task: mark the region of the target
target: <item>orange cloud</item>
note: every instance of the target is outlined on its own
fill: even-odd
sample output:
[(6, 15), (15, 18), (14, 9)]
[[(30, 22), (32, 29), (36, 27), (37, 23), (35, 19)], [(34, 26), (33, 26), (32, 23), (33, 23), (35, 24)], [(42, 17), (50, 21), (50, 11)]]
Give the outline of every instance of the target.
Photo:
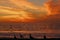
[(52, 15), (60, 13), (60, 0), (49, 0), (49, 1), (45, 3), (47, 4), (45, 4), (47, 8), (47, 10), (48, 10), (51, 15), (52, 13)]
[(46, 6), (41, 6), (43, 7), (39, 6), (41, 7), (34, 5), (34, 4), (29, 2), (26, 0), (9, 0), (11, 3), (16, 5), (17, 6), (21, 8), (14, 8), (2, 6), (0, 6), (0, 20), (7, 19), (10, 21), (19, 21), (17, 22), (22, 21), (23, 22), (32, 20), (36, 20), (41, 19), (47, 15), (48, 15), (48, 11), (46, 10)]
[(23, 9), (23, 10), (32, 9), (40, 11), (46, 11), (45, 7), (46, 9), (45, 5), (44, 7), (42, 6), (37, 6), (32, 3), (27, 1), (28, 0), (10, 0), (10, 2)]
[(32, 13), (28, 14), (29, 13), (22, 10), (18, 10), (20, 11), (15, 10), (12, 8), (4, 7), (0, 7), (0, 19), (4, 18), (3, 19), (5, 18), (10, 19), (8, 18), (15, 20), (17, 17), (19, 20), (32, 19), (31, 16), (29, 17), (28, 15), (32, 15), (30, 14)]
[(36, 6), (34, 6), (34, 4), (30, 2), (29, 2), (26, 0), (10, 0), (10, 2), (11, 2), (19, 7), (23, 9), (24, 8), (35, 9), (40, 9)]

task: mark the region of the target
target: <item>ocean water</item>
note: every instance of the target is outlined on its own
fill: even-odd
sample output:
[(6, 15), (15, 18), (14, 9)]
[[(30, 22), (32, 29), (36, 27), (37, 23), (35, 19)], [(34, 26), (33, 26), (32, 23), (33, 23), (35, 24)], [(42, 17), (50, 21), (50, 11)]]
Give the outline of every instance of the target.
[[(0, 38), (14, 38), (14, 34), (16, 37), (17, 38), (21, 38), (20, 35), (22, 35), (24, 39), (25, 38), (30, 38), (29, 34), (31, 33), (5, 33), (0, 33)], [(32, 37), (35, 38), (44, 38), (44, 34), (46, 37), (47, 38), (60, 38), (60, 34), (50, 33), (32, 33), (31, 34)]]
[(10, 37), (8, 38), (14, 38), (14, 34), (17, 38), (20, 38), (20, 34), (25, 38), (29, 38), (29, 34), (33, 35), (32, 36), (32, 37), (37, 38), (43, 38), (43, 37), (45, 34), (47, 38), (60, 38), (60, 29), (56, 27), (59, 27), (53, 24), (54, 25), (50, 25), (52, 24), (48, 25), (46, 23), (42, 23), (38, 22), (39, 23), (0, 23), (0, 37), (8, 37), (6, 38)]

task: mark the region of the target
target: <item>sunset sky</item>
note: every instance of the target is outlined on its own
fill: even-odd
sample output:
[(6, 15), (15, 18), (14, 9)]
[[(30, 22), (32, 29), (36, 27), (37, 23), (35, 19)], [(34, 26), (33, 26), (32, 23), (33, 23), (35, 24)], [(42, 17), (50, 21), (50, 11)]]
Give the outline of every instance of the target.
[(0, 0), (0, 21), (3, 21), (1, 20), (6, 21), (23, 21), (23, 22), (28, 20), (32, 20), (39, 19), (42, 17), (45, 17), (46, 15), (50, 15), (48, 11), (48, 10), (45, 5), (44, 5), (47, 0)]
[(59, 13), (60, 13), (60, 8), (59, 3), (60, 5), (59, 1), (60, 2), (59, 0), (48, 0), (50, 1), (46, 0), (0, 0), (0, 21), (15, 21), (19, 22), (20, 21), (24, 22), (32, 20), (37, 20), (35, 19), (40, 20), (42, 19), (40, 18), (44, 19), (46, 16), (53, 15)]
[[(26, 31), (27, 30), (27, 31), (40, 31), (41, 32), (43, 31), (43, 32), (49, 33), (50, 32), (50, 33), (56, 33), (57, 30), (57, 33), (60, 33), (60, 0), (0, 0), (0, 26), (1, 27), (0, 30), (4, 30), (5, 31), (5, 30), (10, 30), (11, 31), (11, 30), (10, 30), (11, 28), (10, 27), (11, 24), (13, 28), (12, 28), (12, 30), (16, 31), (17, 29), (19, 31), (23, 30), (23, 31)], [(17, 23), (13, 23), (13, 22), (17, 22)], [(11, 23), (8, 23), (8, 22), (11, 22)], [(3, 25), (1, 26), (1, 25)], [(43, 30), (41, 31), (41, 30)]]

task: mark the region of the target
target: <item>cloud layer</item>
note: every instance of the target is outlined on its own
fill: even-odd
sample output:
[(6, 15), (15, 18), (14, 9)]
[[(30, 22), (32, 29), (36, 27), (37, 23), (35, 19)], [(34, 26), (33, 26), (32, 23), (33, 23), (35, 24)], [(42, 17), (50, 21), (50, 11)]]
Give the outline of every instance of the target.
[[(45, 16), (49, 14), (48, 13), (45, 6), (37, 6), (32, 3), (27, 1), (28, 0), (5, 0), (8, 1), (10, 3), (11, 6), (10, 6), (3, 4), (6, 6), (0, 6), (0, 20), (6, 19), (4, 20), (9, 19), (10, 21), (14, 20), (18, 21), (22, 21), (33, 20), (40, 19), (40, 18)], [(2, 2), (4, 3), (6, 1), (3, 0)], [(13, 6), (11, 4), (14, 4), (16, 7)]]
[(47, 4), (45, 4), (50, 14), (51, 13), (52, 15), (56, 14), (60, 14), (60, 0), (49, 0), (49, 1), (45, 3)]

